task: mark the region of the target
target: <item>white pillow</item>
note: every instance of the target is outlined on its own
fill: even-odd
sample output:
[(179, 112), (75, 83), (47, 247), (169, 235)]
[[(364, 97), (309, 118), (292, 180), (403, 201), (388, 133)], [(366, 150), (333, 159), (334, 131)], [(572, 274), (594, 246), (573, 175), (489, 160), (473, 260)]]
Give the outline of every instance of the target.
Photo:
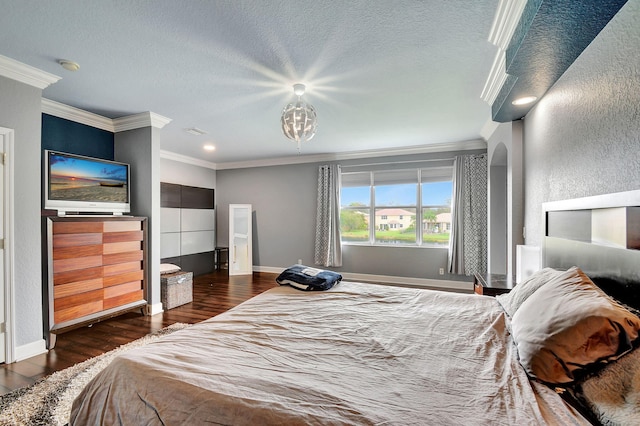
[(501, 294), (495, 297), (509, 317), (513, 317), (517, 310), (525, 300), (529, 297), (540, 287), (563, 273), (563, 271), (557, 271), (551, 268), (544, 268), (544, 269), (537, 271), (521, 283), (519, 283), (508, 293)]

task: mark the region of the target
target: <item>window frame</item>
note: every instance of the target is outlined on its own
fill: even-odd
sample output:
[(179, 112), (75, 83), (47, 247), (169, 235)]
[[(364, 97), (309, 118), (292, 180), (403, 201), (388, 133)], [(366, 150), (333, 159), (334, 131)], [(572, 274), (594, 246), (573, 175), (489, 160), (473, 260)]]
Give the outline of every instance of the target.
[[(429, 169), (429, 166), (412, 167), (355, 171), (342, 171), (340, 175), (351, 174), (368, 174), (369, 200), (369, 204), (364, 206), (340, 206), (340, 211), (347, 210), (357, 211), (365, 209), (368, 210), (368, 240), (364, 241), (345, 241), (341, 239), (341, 244), (360, 246), (390, 247), (444, 249), (448, 249), (448, 245), (432, 244), (434, 243), (425, 244), (423, 240), (423, 227), (422, 222), (423, 212), (428, 209), (448, 208), (450, 212), (453, 205), (434, 205), (424, 206), (422, 200), (422, 186), (435, 181), (423, 181), (422, 173), (424, 169)], [(385, 172), (386, 171), (415, 171), (416, 175), (416, 191), (415, 206), (394, 205), (392, 206), (377, 206), (375, 194), (376, 185), (375, 172)], [(383, 208), (394, 208), (415, 210), (415, 243), (403, 243), (387, 244), (376, 241), (376, 210)], [(437, 180), (441, 182), (451, 182), (452, 188), (451, 201), (453, 197), (453, 164), (444, 166), (451, 171), (450, 179)], [(367, 187), (364, 185), (348, 185), (351, 187)], [(342, 195), (343, 187), (341, 182), (340, 187), (340, 194)], [(405, 229), (402, 224), (396, 229)], [(384, 186), (384, 182), (377, 185)], [(450, 228), (451, 224), (447, 226)]]

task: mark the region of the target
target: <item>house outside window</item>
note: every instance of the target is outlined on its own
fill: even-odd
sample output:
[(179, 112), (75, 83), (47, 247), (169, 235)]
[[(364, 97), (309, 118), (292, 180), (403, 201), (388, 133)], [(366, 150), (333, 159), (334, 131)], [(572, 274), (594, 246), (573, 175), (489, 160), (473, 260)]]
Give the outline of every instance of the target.
[(341, 211), (340, 215), (342, 242), (349, 244), (417, 246), (426, 247), (448, 247), (451, 224), (452, 175), (453, 171), (452, 161), (443, 160), (440, 164), (429, 165), (421, 167), (388, 170), (382, 167), (364, 171), (358, 166), (343, 166), (341, 178)]

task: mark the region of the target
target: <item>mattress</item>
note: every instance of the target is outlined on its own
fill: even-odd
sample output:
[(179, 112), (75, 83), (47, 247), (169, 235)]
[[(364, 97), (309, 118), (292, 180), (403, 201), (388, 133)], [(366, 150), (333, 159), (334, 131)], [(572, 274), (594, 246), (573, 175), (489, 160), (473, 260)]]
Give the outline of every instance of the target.
[(251, 299), (225, 313), (118, 357), (85, 388), (73, 404), (70, 425), (115, 424), (175, 425), (186, 424), (212, 424), (365, 425), (369, 424), (440, 425), (589, 424), (550, 389), (530, 381), (518, 361), (504, 312), (493, 297), (348, 282), (342, 282), (326, 292), (304, 292), (288, 287), (277, 287)]

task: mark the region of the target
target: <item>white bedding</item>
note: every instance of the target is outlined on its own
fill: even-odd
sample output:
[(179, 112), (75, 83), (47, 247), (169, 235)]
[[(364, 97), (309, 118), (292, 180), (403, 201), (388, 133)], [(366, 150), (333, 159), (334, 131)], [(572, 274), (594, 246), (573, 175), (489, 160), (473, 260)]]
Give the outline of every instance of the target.
[(90, 383), (75, 401), (70, 425), (115, 424), (139, 425), (264, 424), (327, 424), (472, 425), (589, 424), (565, 405), (553, 391), (531, 383), (517, 360), (515, 347), (505, 325), (506, 315), (493, 297), (343, 282), (327, 292), (303, 292), (287, 287), (274, 288), (223, 314), (118, 357)]

